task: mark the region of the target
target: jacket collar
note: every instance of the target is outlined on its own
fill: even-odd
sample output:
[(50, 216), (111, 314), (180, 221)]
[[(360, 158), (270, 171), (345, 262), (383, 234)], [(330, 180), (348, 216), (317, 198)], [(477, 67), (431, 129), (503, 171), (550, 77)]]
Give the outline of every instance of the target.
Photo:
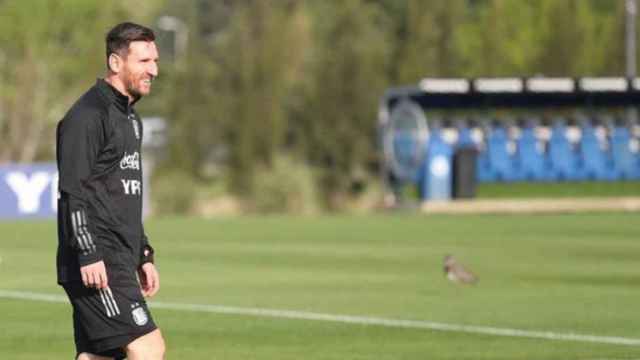
[(102, 95), (107, 99), (109, 103), (115, 104), (117, 108), (128, 115), (133, 106), (140, 98), (135, 98), (133, 102), (129, 105), (129, 98), (125, 95), (118, 91), (118, 90), (103, 79), (99, 77), (96, 82), (96, 86)]

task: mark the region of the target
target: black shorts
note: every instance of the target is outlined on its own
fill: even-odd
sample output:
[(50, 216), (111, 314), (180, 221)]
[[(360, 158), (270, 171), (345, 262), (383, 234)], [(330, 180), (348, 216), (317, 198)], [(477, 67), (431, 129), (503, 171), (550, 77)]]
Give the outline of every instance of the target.
[(125, 359), (124, 347), (139, 337), (149, 333), (157, 328), (151, 316), (137, 280), (135, 272), (122, 270), (114, 271), (108, 268), (107, 273), (109, 281), (109, 288), (100, 290), (85, 287), (81, 282), (72, 282), (62, 284), (71, 302), (73, 310), (74, 338), (78, 355), (83, 352), (120, 359)]

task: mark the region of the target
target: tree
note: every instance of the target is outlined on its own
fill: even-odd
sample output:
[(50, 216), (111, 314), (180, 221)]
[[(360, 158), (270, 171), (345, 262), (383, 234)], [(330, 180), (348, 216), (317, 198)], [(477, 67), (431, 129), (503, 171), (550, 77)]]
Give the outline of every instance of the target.
[(590, 19), (590, 5), (588, 1), (572, 0), (561, 1), (545, 0), (542, 4), (542, 11), (537, 28), (541, 30), (541, 38), (540, 51), (536, 60), (536, 66), (539, 72), (547, 76), (572, 76), (585, 75), (589, 73), (591, 57), (595, 54), (586, 46), (593, 41)]
[(537, 73), (534, 63), (540, 51), (540, 40), (536, 20), (539, 15), (539, 2), (516, 0), (490, 0), (473, 6), (470, 10), (468, 21), (461, 25), (461, 29), (456, 39), (462, 59), (463, 69), (460, 74), (468, 77), (491, 76), (523, 76)]
[(626, 29), (626, 20), (625, 1), (617, 1), (615, 6), (600, 10), (599, 22), (597, 32), (600, 35), (598, 41), (593, 43), (591, 51), (592, 56), (599, 60), (597, 64), (598, 75), (609, 76), (626, 76), (626, 51), (625, 47)]
[(300, 2), (282, 2), (277, 6), (266, 0), (249, 2), (238, 10), (225, 38), (221, 45), (225, 50), (221, 65), (224, 69), (221, 75), (224, 88), (230, 92), (227, 97), (229, 113), (235, 121), (229, 125), (230, 137), (231, 159), (233, 167), (232, 180), (238, 190), (249, 190), (255, 166), (262, 165), (271, 166), (273, 157), (283, 147), (287, 126), (287, 103), (298, 80), (302, 77), (303, 66), (308, 45), (308, 21)]
[[(187, 67), (175, 71), (171, 81), (175, 83), (175, 92), (165, 93), (170, 99), (169, 113), (172, 118), (172, 129), (174, 136), (173, 157), (178, 164), (194, 174), (201, 175), (203, 166), (221, 149), (225, 153), (232, 187), (240, 193), (250, 192), (254, 171), (257, 166), (270, 166), (274, 155), (282, 148), (287, 130), (288, 106), (291, 97), (295, 97), (294, 89), (301, 78), (309, 40), (308, 20), (302, 3), (298, 1), (282, 1), (275, 3), (264, 0), (236, 2), (228, 6), (221, 2), (199, 1), (191, 13), (186, 15), (192, 32), (197, 39), (190, 47)], [(217, 21), (213, 12), (205, 9), (222, 11), (227, 15), (225, 20)]]
[(321, 181), (325, 194), (329, 195), (346, 191), (355, 173), (363, 169), (376, 153), (374, 146), (377, 103), (387, 84), (386, 66), (390, 52), (388, 19), (377, 4), (354, 0), (350, 1), (335, 1), (313, 2), (310, 8), (314, 22), (313, 52), (307, 74), (312, 77), (311, 84), (305, 89), (306, 99), (303, 114), (299, 112), (296, 125), (297, 144), (313, 165), (321, 170)]
[(125, 7), (117, 3), (102, 4), (77, 0), (63, 0), (57, 1), (38, 0), (26, 2), (10, 1), (0, 3), (0, 134), (3, 140), (0, 144), (0, 162), (31, 162), (38, 159), (51, 158), (55, 135), (53, 130), (57, 121), (61, 119), (70, 105), (104, 70), (104, 33), (117, 22), (125, 19), (128, 14)]
[(442, 1), (438, 0), (408, 0), (404, 2), (404, 11), (396, 36), (396, 57), (393, 62), (395, 80), (400, 84), (415, 83), (425, 76), (458, 76), (462, 75), (461, 59), (456, 41), (465, 19), (465, 0)]

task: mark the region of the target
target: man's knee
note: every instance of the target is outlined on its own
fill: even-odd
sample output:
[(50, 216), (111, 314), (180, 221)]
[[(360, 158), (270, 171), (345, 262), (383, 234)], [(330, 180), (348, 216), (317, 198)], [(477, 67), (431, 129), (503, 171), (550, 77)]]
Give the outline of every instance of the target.
[(113, 360), (113, 358), (109, 357), (105, 357), (91, 354), (87, 353), (82, 353), (77, 356), (76, 360)]
[(135, 340), (126, 346), (127, 357), (132, 360), (141, 359), (160, 360), (164, 359), (165, 349), (165, 343), (163, 338), (159, 329), (157, 329), (152, 332), (141, 337)]

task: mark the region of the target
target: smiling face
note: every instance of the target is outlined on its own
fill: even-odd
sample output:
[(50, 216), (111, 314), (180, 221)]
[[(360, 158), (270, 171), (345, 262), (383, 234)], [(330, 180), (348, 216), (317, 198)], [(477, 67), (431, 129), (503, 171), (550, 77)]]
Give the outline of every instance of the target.
[(158, 59), (159, 57), (155, 42), (151, 41), (134, 41), (130, 43), (128, 51), (126, 55), (122, 60), (122, 65), (118, 74), (119, 79), (124, 86), (128, 96), (134, 98), (138, 98), (149, 94), (151, 90), (151, 84), (153, 80), (158, 74)]

